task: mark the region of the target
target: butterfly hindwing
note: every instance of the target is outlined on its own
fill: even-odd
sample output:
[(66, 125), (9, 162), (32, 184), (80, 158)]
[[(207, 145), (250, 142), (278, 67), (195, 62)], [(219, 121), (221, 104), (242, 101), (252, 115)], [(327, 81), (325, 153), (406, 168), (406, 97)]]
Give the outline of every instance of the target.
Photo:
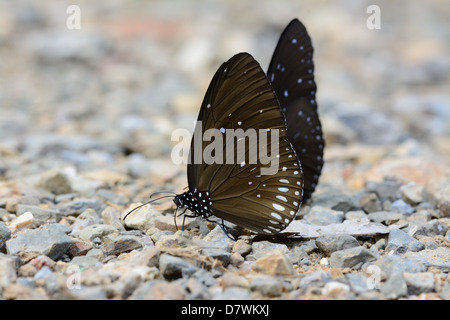
[(271, 82), (286, 119), (287, 129), (287, 137), (293, 146), (301, 162), (305, 179), (304, 202), (308, 199), (314, 191), (323, 167), (324, 139), (317, 110), (316, 93), (316, 84), (314, 78), (313, 49), (310, 38), (303, 24), (295, 18), (285, 29), (281, 35), (269, 66), (267, 74), (268, 78)]

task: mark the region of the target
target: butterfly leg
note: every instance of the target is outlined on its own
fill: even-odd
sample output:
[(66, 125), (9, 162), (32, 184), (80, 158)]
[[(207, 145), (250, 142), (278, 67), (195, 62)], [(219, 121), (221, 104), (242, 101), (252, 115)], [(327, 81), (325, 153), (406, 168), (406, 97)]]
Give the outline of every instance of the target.
[[(183, 216), (183, 221), (181, 230), (184, 231), (185, 220), (187, 216), (189, 218), (194, 218), (198, 216), (199, 215), (186, 215), (185, 213), (186, 209), (185, 209), (182, 214)], [(178, 228), (177, 229), (178, 231)]]
[(226, 236), (230, 239), (234, 241), (236, 241), (237, 240), (233, 237), (231, 235), (229, 228), (224, 224), (224, 220), (222, 219), (221, 223), (215, 220), (210, 220), (209, 218), (205, 218), (206, 221), (214, 223), (220, 227)]
[[(176, 221), (178, 216), (177, 213), (178, 208), (177, 206), (174, 217), (174, 222), (176, 229), (177, 230), (178, 230), (177, 221)], [(180, 216), (183, 215), (184, 215), (184, 214), (187, 209), (186, 207), (185, 209), (180, 215)], [(183, 229), (184, 227), (184, 218), (183, 220)]]

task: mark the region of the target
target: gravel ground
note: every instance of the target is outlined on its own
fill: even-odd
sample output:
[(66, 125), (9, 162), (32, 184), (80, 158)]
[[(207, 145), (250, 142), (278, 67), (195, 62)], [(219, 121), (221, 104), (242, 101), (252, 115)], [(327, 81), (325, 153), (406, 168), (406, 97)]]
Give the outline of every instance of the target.
[[(56, 1), (43, 5), (37, 1), (0, 2), (0, 252), (0, 299), (443, 299), (450, 299), (450, 86), (449, 6), (443, 8), (440, 1), (378, 1), (381, 11), (381, 30), (370, 30), (366, 26), (368, 1), (259, 1), (191, 1), (77, 1), (81, 11), (81, 29), (69, 30), (66, 26), (68, 1)], [(266, 68), (283, 27), (296, 16), (307, 26), (314, 45), (319, 108), (326, 140), (325, 167), (316, 192), (291, 225), (300, 234), (269, 239), (242, 236), (238, 241), (230, 241), (218, 227), (201, 219), (189, 219), (186, 231), (177, 231), (173, 221), (174, 206), (170, 199), (139, 209), (123, 221), (124, 214), (157, 191), (167, 190), (179, 193), (187, 186), (186, 167), (171, 162), (172, 132), (181, 127), (191, 131), (208, 83), (219, 64), (240, 51), (248, 51)]]

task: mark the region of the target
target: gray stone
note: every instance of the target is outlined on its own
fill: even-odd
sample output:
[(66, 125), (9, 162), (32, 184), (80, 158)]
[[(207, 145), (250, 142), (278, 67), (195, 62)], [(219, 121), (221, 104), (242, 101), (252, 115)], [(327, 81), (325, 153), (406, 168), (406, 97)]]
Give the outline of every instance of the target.
[(376, 248), (380, 250), (380, 249), (383, 250), (385, 249), (386, 245), (386, 239), (381, 239), (377, 241), (374, 245)]
[(416, 205), (424, 201), (425, 197), (425, 190), (423, 186), (417, 185), (409, 185), (411, 186), (406, 186), (401, 188), (401, 192), (402, 200), (411, 205)]
[(421, 238), (420, 236), (420, 241), (424, 246), (425, 249), (428, 249), (433, 250), (438, 248), (439, 247), (437, 243), (434, 241), (433, 237), (422, 236)]
[(106, 206), (100, 199), (92, 198), (93, 199), (87, 198), (79, 198), (66, 203), (59, 204), (57, 209), (64, 215), (70, 215), (77, 216), (85, 211), (86, 209), (91, 208), (97, 212), (101, 212)]
[(367, 291), (371, 290), (368, 286), (368, 278), (365, 276), (361, 274), (353, 273), (349, 273), (345, 275), (345, 276), (352, 291), (357, 294), (360, 294)]
[(92, 31), (76, 36), (58, 29), (50, 29), (43, 32), (30, 34), (24, 39), (26, 46), (33, 54), (40, 61), (44, 63), (61, 63), (65, 61), (72, 61), (76, 60), (82, 63), (87, 63), (101, 59), (104, 55), (108, 53), (111, 48), (111, 40), (107, 35)]
[(34, 276), (33, 279), (35, 280), (39, 280), (44, 283), (43, 284), (45, 288), (47, 293), (51, 295), (57, 293), (60, 288), (60, 284), (58, 281), (58, 275), (52, 271), (52, 269), (47, 266), (43, 266)]
[(105, 286), (98, 285), (90, 286), (81, 285), (79, 288), (74, 289), (70, 290), (70, 299), (85, 300), (103, 300), (107, 299), (107, 292)]
[(96, 191), (96, 195), (101, 198), (108, 202), (114, 203), (119, 205), (124, 206), (128, 204), (128, 200), (125, 196), (116, 193), (111, 190), (105, 189), (100, 189)]
[(306, 275), (300, 281), (299, 287), (301, 288), (305, 288), (314, 286), (315, 287), (321, 287), (325, 285), (325, 283), (332, 281), (332, 276), (329, 271), (323, 270), (319, 270)]
[(123, 222), (125, 227), (133, 229), (136, 229), (144, 231), (148, 230), (150, 227), (154, 226), (154, 218), (161, 214), (150, 205), (146, 205), (133, 211), (133, 207), (129, 207), (129, 208), (122, 213), (121, 218)]
[(212, 294), (209, 292), (208, 288), (201, 283), (195, 279), (191, 278), (189, 278), (187, 282), (187, 288), (190, 294), (188, 299), (205, 300), (209, 300), (212, 298)]
[(238, 253), (243, 256), (245, 256), (251, 252), (252, 250), (252, 244), (247, 241), (242, 239), (238, 239), (234, 244), (231, 251), (233, 253)]
[(183, 259), (178, 257), (172, 256), (168, 254), (161, 254), (159, 262), (159, 268), (164, 278), (168, 280), (172, 280), (180, 278), (184, 275), (194, 274), (193, 273), (198, 270), (195, 266)]
[(290, 250), (287, 256), (290, 261), (294, 264), (301, 265), (305, 265), (309, 264), (309, 258), (308, 254), (304, 248), (296, 246)]
[(179, 247), (185, 247), (193, 245), (192, 234), (192, 233), (186, 230), (182, 231), (183, 230), (177, 230), (174, 234), (173, 236), (173, 240), (181, 246)]
[(18, 254), (21, 252), (37, 252), (46, 255), (53, 260), (57, 260), (59, 258), (65, 253), (72, 243), (72, 241), (63, 230), (63, 228), (59, 227), (57, 223), (54, 223), (46, 225), (39, 229), (29, 230), (24, 230), (19, 232), (16, 237), (7, 241), (6, 244), (8, 254)]
[(442, 299), (446, 300), (450, 300), (450, 282), (446, 282), (443, 288), (442, 289), (441, 293), (440, 295)]
[(72, 192), (71, 184), (67, 174), (64, 173), (62, 169), (54, 168), (42, 174), (40, 182), (40, 186), (45, 189), (55, 194), (64, 194)]
[(361, 209), (356, 201), (350, 196), (344, 193), (339, 192), (335, 191), (333, 192), (325, 192), (318, 194), (313, 194), (312, 198), (312, 202), (314, 206), (320, 206), (332, 209), (332, 210), (345, 212), (357, 210)]
[(101, 260), (105, 257), (105, 254), (102, 249), (92, 248), (94, 249), (89, 250), (86, 254), (86, 256), (91, 257), (93, 257), (100, 261)]
[[(368, 145), (394, 145), (398, 143), (402, 136), (403, 132), (398, 123), (391, 115), (379, 109), (371, 109), (369, 114), (366, 108), (360, 108), (350, 107), (350, 105), (339, 106), (339, 112), (337, 112), (336, 117), (345, 124), (348, 128), (352, 129), (355, 133), (359, 142)], [(369, 116), (370, 121), (366, 121)]]
[(368, 181), (366, 184), (365, 188), (368, 192), (372, 192), (376, 193), (379, 199), (383, 202), (387, 200), (392, 202), (396, 200), (397, 198), (398, 188), (399, 190), (400, 185), (398, 182), (394, 181), (384, 181), (380, 182), (372, 181)]
[(421, 262), (414, 259), (403, 258), (397, 255), (383, 255), (373, 264), (379, 267), (386, 275), (388, 278), (392, 274), (399, 272), (408, 272), (413, 273), (422, 272), (426, 270), (426, 266)]
[(364, 212), (368, 213), (378, 211), (381, 209), (381, 205), (380, 201), (377, 196), (376, 193), (367, 193), (363, 195), (362, 195), (360, 199), (360, 205)]
[(253, 261), (263, 257), (268, 253), (275, 250), (279, 250), (283, 252), (284, 254), (288, 255), (289, 251), (288, 247), (284, 244), (274, 243), (267, 241), (261, 241), (257, 242), (253, 242), (252, 245), (252, 249), (251, 253), (246, 256), (246, 260)]
[(407, 284), (408, 294), (413, 295), (418, 295), (422, 293), (433, 292), (435, 289), (435, 280), (433, 272), (426, 272), (414, 273), (404, 272), (403, 276)]
[(34, 218), (45, 221), (51, 220), (55, 221), (59, 221), (62, 215), (61, 213), (60, 213), (56, 210), (52, 209), (42, 208), (38, 206), (23, 204), (18, 204), (16, 212), (17, 215), (21, 215), (26, 212), (30, 212), (32, 213)]
[(425, 249), (419, 252), (406, 252), (405, 257), (422, 264), (428, 267), (434, 267), (444, 272), (450, 272), (450, 250), (445, 247), (439, 247), (434, 250)]
[(114, 227), (119, 231), (125, 231), (125, 227), (120, 219), (120, 211), (117, 209), (109, 206), (102, 211), (101, 215), (104, 223), (110, 225)]
[(333, 281), (326, 283), (321, 292), (324, 295), (330, 298), (335, 299), (351, 299), (349, 298), (353, 296), (350, 293), (350, 286), (344, 283), (337, 281)]
[(251, 300), (252, 298), (248, 289), (247, 288), (235, 287), (228, 287), (222, 291), (216, 292), (218, 293), (213, 292), (213, 300)]
[(105, 243), (101, 246), (101, 250), (107, 255), (118, 255), (124, 252), (128, 252), (133, 250), (142, 248), (144, 246), (144, 242), (139, 236), (132, 235), (122, 234), (124, 235), (112, 236), (107, 236), (107, 239), (105, 239)]
[(404, 216), (400, 213), (391, 212), (385, 211), (375, 211), (377, 212), (372, 212), (368, 214), (368, 218), (372, 221), (385, 224), (388, 225), (395, 223), (400, 220), (404, 218)]
[(331, 234), (329, 235), (323, 236), (316, 239), (316, 245), (319, 249), (321, 251), (329, 257), (333, 252), (354, 247), (358, 247), (359, 245), (358, 241), (352, 236), (347, 234)]
[(407, 293), (407, 285), (402, 273), (401, 272), (397, 272), (388, 277), (387, 280), (381, 283), (380, 290), (381, 294), (388, 299), (397, 299), (406, 295)]
[(4, 223), (0, 222), (0, 253), (5, 251), (5, 242), (11, 238), (11, 232), (7, 226)]
[(93, 256), (89, 256), (85, 255), (86, 256), (78, 256), (74, 257), (71, 261), (71, 264), (73, 264), (78, 266), (83, 269), (88, 268), (97, 264), (98, 262), (99, 264), (99, 260), (98, 258)]
[(367, 249), (363, 247), (356, 247), (333, 252), (330, 257), (329, 261), (331, 267), (338, 268), (345, 268), (347, 267), (356, 269), (360, 269), (364, 263), (377, 260), (376, 253)]
[(72, 230), (71, 235), (74, 236), (78, 236), (81, 230), (85, 229), (87, 227), (92, 225), (101, 224), (102, 221), (99, 216), (94, 209), (90, 208), (88, 208), (80, 214), (77, 217), (72, 225), (71, 224)]
[(195, 244), (203, 248), (209, 247), (220, 248), (224, 250), (231, 251), (231, 249), (234, 243), (234, 241), (229, 238), (218, 225), (215, 228), (209, 232), (202, 240), (201, 242), (196, 241)]
[(198, 270), (190, 276), (192, 277), (190, 278), (195, 279), (207, 287), (209, 287), (214, 285), (217, 283), (216, 279), (212, 276), (213, 275), (204, 269), (198, 269)]
[(318, 251), (318, 249), (315, 242), (315, 239), (310, 239), (312, 240), (305, 241), (300, 247), (305, 250), (306, 253), (309, 254), (313, 253), (314, 252)]
[(344, 211), (335, 211), (335, 210), (320, 206), (315, 206), (304, 216), (303, 221), (308, 223), (316, 225), (327, 225), (331, 224), (340, 223), (344, 220)]
[(422, 243), (411, 236), (407, 233), (397, 228), (393, 228), (389, 234), (388, 241), (386, 247), (387, 251), (395, 250), (401, 247), (405, 248), (407, 250), (416, 252), (425, 249)]
[(277, 279), (272, 277), (266, 276), (258, 276), (254, 278), (253, 278), (250, 285), (250, 289), (253, 291), (256, 291), (267, 297), (277, 297), (281, 295), (282, 293), (282, 286), (281, 282)]
[(415, 212), (415, 209), (410, 205), (404, 201), (400, 199), (393, 202), (390, 207), (391, 211), (407, 215), (410, 215)]
[(368, 217), (366, 213), (362, 210), (358, 210), (354, 211), (349, 211), (345, 213), (345, 218), (346, 220), (359, 219), (368, 219)]
[(16, 273), (20, 263), (20, 261), (17, 257), (6, 255), (0, 253), (0, 293), (2, 293), (3, 289), (8, 285), (13, 282), (17, 279), (17, 273)]
[(444, 236), (448, 230), (447, 226), (438, 220), (432, 220), (428, 222), (420, 225), (417, 230), (416, 233), (417, 235), (434, 236)]
[(231, 253), (221, 249), (211, 248), (205, 248), (201, 250), (202, 254), (218, 260), (222, 262), (222, 265), (226, 267), (230, 262)]
[(118, 231), (113, 227), (114, 226), (103, 224), (94, 224), (96, 225), (92, 225), (88, 226), (80, 231), (79, 236), (80, 239), (86, 241), (91, 241), (95, 238), (97, 237), (101, 238), (107, 235)]

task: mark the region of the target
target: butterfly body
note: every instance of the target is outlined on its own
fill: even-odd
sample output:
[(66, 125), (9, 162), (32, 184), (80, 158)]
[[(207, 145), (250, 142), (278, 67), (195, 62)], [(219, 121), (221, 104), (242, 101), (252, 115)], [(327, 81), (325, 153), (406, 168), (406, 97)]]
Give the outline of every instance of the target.
[(211, 215), (211, 211), (212, 201), (208, 191), (200, 192), (195, 192), (187, 191), (182, 194), (176, 195), (173, 200), (176, 206), (180, 208), (186, 208), (193, 212), (195, 216), (201, 216), (208, 219)]

